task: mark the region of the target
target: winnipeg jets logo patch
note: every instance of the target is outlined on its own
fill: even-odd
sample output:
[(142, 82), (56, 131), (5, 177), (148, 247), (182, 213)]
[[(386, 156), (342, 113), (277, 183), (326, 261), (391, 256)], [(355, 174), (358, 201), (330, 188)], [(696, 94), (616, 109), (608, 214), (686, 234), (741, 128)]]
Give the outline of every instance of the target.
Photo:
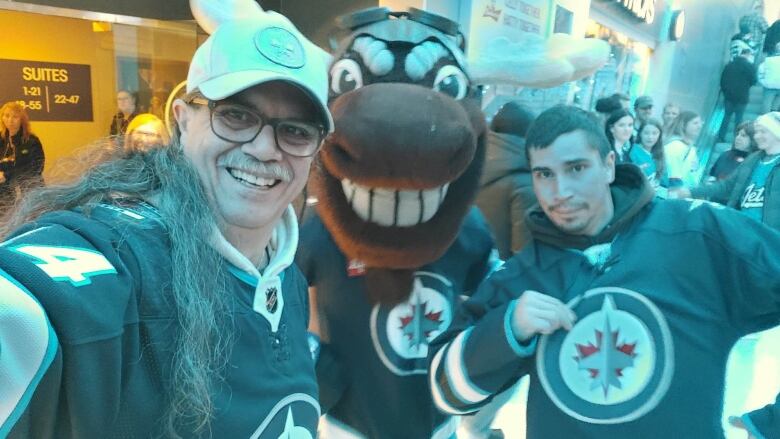
[(287, 396), (276, 404), (260, 425), (250, 437), (252, 439), (266, 438), (279, 439), (315, 439), (320, 413), (319, 403), (310, 395), (298, 393)]
[(276, 64), (290, 68), (299, 68), (304, 66), (306, 62), (305, 53), (304, 49), (297, 37), (287, 30), (279, 27), (270, 27), (257, 32), (254, 39), (255, 45), (258, 51), (269, 60)]
[(452, 302), (454, 295), (451, 282), (438, 274), (423, 271), (414, 273), (413, 289), (407, 301), (393, 307), (375, 305), (371, 315), (371, 336), (376, 351), (385, 366), (397, 375), (427, 374), (427, 365), (428, 347), (430, 342), (449, 327), (452, 321)]
[[(562, 352), (577, 352), (572, 358), (565, 358), (565, 354), (560, 356), (560, 368), (565, 382), (579, 397), (595, 404), (612, 405), (628, 400), (638, 394), (646, 385), (655, 361), (653, 343), (639, 320), (624, 311), (615, 308), (614, 300), (611, 295), (604, 295), (601, 310), (586, 317), (587, 321), (581, 324), (564, 339)], [(582, 380), (584, 374), (588, 375)]]
[(667, 391), (673, 374), (673, 344), (670, 331), (664, 317), (651, 301), (639, 293), (621, 288), (597, 288), (568, 303), (578, 316), (577, 324), (568, 332), (562, 330), (541, 338), (537, 358), (537, 369), (542, 386), (549, 397), (562, 411), (579, 420), (597, 424), (612, 424), (632, 421), (644, 415), (655, 407)]

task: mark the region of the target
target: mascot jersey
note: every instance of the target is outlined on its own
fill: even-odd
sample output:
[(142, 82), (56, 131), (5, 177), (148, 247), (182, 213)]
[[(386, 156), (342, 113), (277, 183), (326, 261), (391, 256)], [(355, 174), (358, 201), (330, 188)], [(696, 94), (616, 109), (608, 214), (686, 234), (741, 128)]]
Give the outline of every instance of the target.
[[(123, 207), (104, 205), (94, 208), (89, 218), (77, 212), (63, 211), (46, 214), (0, 247), (0, 438), (130, 438), (163, 437), (160, 419), (165, 409), (177, 325), (170, 292), (171, 263), (168, 239), (152, 206), (132, 203)], [(307, 340), (308, 315), (305, 279), (292, 263), (297, 237), (295, 218), (290, 208), (270, 242), (278, 244), (262, 277), (253, 277), (225, 261), (227, 290), (236, 297), (231, 307), (234, 341), (224, 376), (214, 387), (215, 415), (210, 424), (212, 438), (314, 438), (320, 413), (313, 362)], [(184, 427), (178, 433), (184, 437), (197, 437)]]
[[(414, 274), (413, 291), (407, 300), (395, 306), (371, 305), (366, 298), (364, 279), (358, 261), (349, 261), (338, 248), (318, 217), (313, 215), (302, 227), (301, 242), (296, 261), (312, 286), (316, 288), (320, 315), (328, 319), (322, 323), (323, 338), (331, 340), (322, 344), (318, 373), (323, 410), (327, 412), (323, 425), (326, 438), (450, 438), (454, 432), (454, 420), (434, 408), (426, 381), (428, 344), (451, 325), (454, 310), (461, 296), (473, 290), (497, 262), (493, 248), (493, 243), (481, 214), (474, 208), (466, 218), (455, 241), (441, 258), (416, 270)], [(337, 364), (324, 364), (331, 354)]]
[[(616, 208), (613, 221), (597, 239), (562, 234), (540, 211), (528, 216), (533, 225), (534, 243), (506, 262), (501, 269), (493, 274), (461, 309), (449, 331), (432, 345), (431, 386), (437, 406), (453, 414), (473, 411), (486, 403), (493, 395), (517, 381), (522, 375), (531, 374), (527, 413), (527, 438), (532, 439), (567, 438), (723, 438), (721, 420), (726, 363), (731, 348), (739, 337), (780, 324), (780, 234), (735, 211), (701, 201), (681, 200), (653, 201), (638, 168), (619, 166), (612, 193)], [(511, 333), (509, 319), (520, 295), (530, 289), (559, 298), (578, 315), (572, 331), (561, 330), (520, 345)], [(764, 438), (780, 438), (780, 412), (771, 406), (743, 417)]]

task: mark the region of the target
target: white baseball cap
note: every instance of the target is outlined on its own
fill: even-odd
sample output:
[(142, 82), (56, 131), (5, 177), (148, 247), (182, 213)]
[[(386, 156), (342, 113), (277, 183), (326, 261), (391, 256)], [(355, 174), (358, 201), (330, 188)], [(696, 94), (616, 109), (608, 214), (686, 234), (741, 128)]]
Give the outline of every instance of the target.
[(260, 17), (223, 22), (196, 51), (190, 65), (187, 81), (187, 93), (197, 89), (209, 100), (218, 100), (226, 98), (255, 85), (276, 80), (286, 81), (296, 86), (309, 95), (320, 110), (328, 132), (333, 132), (334, 124), (327, 105), (329, 55), (301, 34), (287, 18), (275, 12), (264, 12)]
[(758, 124), (762, 126), (772, 133), (776, 137), (780, 139), (780, 112), (770, 112), (760, 116), (755, 120), (755, 124)]

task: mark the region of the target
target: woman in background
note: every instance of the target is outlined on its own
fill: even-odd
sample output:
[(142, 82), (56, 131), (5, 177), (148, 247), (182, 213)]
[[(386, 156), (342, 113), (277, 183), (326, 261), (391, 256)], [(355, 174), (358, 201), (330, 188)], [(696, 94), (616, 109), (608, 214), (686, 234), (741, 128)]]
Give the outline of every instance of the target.
[(630, 163), (630, 151), (632, 148), (631, 138), (633, 133), (634, 123), (634, 118), (630, 111), (625, 109), (619, 109), (610, 114), (605, 123), (605, 133), (616, 154), (616, 163)]
[(702, 130), (703, 122), (699, 115), (691, 111), (682, 111), (674, 123), (671, 134), (675, 138), (664, 145), (664, 152), (666, 159), (667, 172), (670, 187), (679, 188), (690, 188), (698, 186), (701, 174), (698, 151), (695, 142)]
[(23, 106), (16, 102), (11, 101), (4, 104), (0, 109), (0, 205), (14, 202), (26, 186), (42, 184), (42, 173), (44, 165), (44, 154), (41, 142), (31, 131), (29, 117)]
[(745, 159), (749, 154), (757, 150), (757, 145), (754, 137), (755, 129), (752, 121), (745, 121), (738, 125), (731, 149), (725, 152), (720, 156), (711, 169), (709, 175), (717, 180), (722, 180), (728, 177)]
[(675, 121), (679, 115), (681, 110), (679, 106), (675, 103), (669, 102), (664, 106), (662, 115), (663, 127), (663, 132), (670, 133)]
[(168, 145), (170, 141), (167, 131), (163, 122), (155, 115), (148, 113), (144, 113), (136, 116), (128, 125), (125, 135), (123, 148), (125, 153), (142, 152), (146, 152), (153, 148), (158, 148)]
[(666, 170), (663, 143), (663, 124), (656, 119), (650, 118), (639, 126), (637, 144), (630, 150), (630, 161), (641, 169), (648, 179), (654, 188), (667, 187)]

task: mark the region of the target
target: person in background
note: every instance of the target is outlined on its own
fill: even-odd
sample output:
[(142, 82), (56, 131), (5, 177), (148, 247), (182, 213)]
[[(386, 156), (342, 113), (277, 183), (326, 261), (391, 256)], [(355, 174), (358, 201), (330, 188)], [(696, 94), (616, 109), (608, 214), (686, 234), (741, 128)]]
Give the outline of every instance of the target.
[(150, 112), (151, 99), (153, 94), (151, 83), (152, 75), (152, 69), (148, 67), (139, 67), (137, 71), (137, 83), (138, 83), (136, 91), (134, 95), (136, 99), (137, 109), (138, 113)]
[(667, 133), (671, 132), (672, 127), (676, 119), (679, 115), (681, 110), (677, 104), (669, 102), (664, 106), (662, 115), (663, 125), (663, 132)]
[(703, 125), (702, 119), (693, 111), (682, 111), (673, 126), (671, 134), (674, 138), (664, 145), (664, 154), (666, 158), (667, 172), (670, 188), (677, 187), (683, 187), (690, 188), (698, 185), (700, 176), (699, 170), (700, 166), (698, 151), (695, 143), (701, 132)]
[(622, 108), (626, 109), (630, 109), (630, 98), (627, 94), (618, 92), (617, 92), (612, 95), (612, 98), (617, 100), (620, 104)]
[(780, 42), (777, 43), (772, 51), (759, 66), (757, 73), (759, 83), (764, 87), (763, 102), (762, 108), (765, 113), (780, 110)]
[(22, 105), (12, 101), (4, 104), (0, 109), (0, 210), (7, 207), (20, 195), (30, 187), (42, 184), (42, 176), (45, 160), (43, 147), (38, 137), (32, 133), (28, 114)]
[[(474, 412), (525, 375), (530, 375), (525, 438), (529, 439), (676, 438), (724, 438), (721, 419), (727, 358), (733, 345), (741, 336), (780, 325), (780, 238), (780, 233), (725, 207), (698, 200), (659, 200), (635, 165), (615, 165), (615, 153), (594, 118), (580, 109), (559, 105), (542, 113), (528, 130), (526, 144), (538, 206), (527, 214), (533, 241), (489, 277), (463, 305), (448, 330), (431, 343), (429, 385), (438, 409), (448, 413), (465, 414)], [(780, 430), (780, 405), (775, 404), (742, 416), (741, 420), (756, 438), (778, 439)]]
[(768, 29), (765, 38), (763, 46), (763, 53), (768, 56), (773, 53), (774, 53), (776, 45), (780, 42), (780, 20), (776, 20)]
[(616, 111), (624, 108), (621, 104), (620, 100), (614, 95), (598, 99), (596, 102), (595, 109), (597, 116), (601, 119), (602, 124), (606, 123), (606, 119), (610, 116), (609, 115)]
[(715, 200), (725, 200), (725, 205), (741, 211), (746, 215), (775, 229), (780, 230), (780, 165), (780, 116), (780, 112), (771, 112), (758, 117), (754, 124), (754, 137), (759, 150), (749, 155), (742, 163), (728, 178), (712, 184), (695, 187), (689, 190), (683, 188), (679, 192), (678, 196)]
[(752, 52), (748, 49), (744, 49), (739, 56), (727, 64), (723, 69), (720, 80), (720, 87), (724, 96), (725, 106), (725, 114), (718, 133), (717, 141), (721, 143), (725, 141), (725, 138), (732, 116), (734, 116), (734, 125), (738, 126), (742, 121), (745, 109), (749, 99), (749, 90), (757, 82), (756, 73), (756, 68), (748, 59)]
[(516, 102), (509, 102), (501, 107), (491, 121), (487, 141), (486, 158), (476, 202), (492, 229), (500, 258), (505, 260), (518, 251), (526, 244), (529, 238), (524, 221), (525, 211), (536, 202), (531, 185), (531, 176), (525, 153), (525, 134), (535, 116), (530, 110)]
[(168, 133), (164, 124), (159, 118), (152, 114), (148, 113), (143, 113), (136, 116), (128, 125), (123, 144), (124, 153), (141, 152), (145, 152), (151, 149), (165, 146), (169, 144), (170, 140)]
[(663, 125), (657, 119), (649, 118), (640, 125), (636, 145), (630, 150), (630, 162), (638, 166), (643, 172), (651, 184), (657, 191), (659, 187), (664, 187), (668, 184), (665, 173), (666, 169), (663, 144)]
[(750, 45), (746, 38), (749, 39), (749, 36), (745, 36), (740, 33), (733, 35), (729, 46), (729, 55), (730, 53), (729, 61), (732, 61), (738, 57), (739, 57), (742, 52), (746, 50), (752, 53), (752, 50)]
[(754, 125), (752, 121), (743, 121), (736, 129), (736, 134), (731, 149), (725, 152), (720, 156), (711, 169), (709, 175), (717, 180), (723, 180), (732, 174), (737, 167), (743, 162), (747, 156), (757, 150), (757, 145), (754, 138)]
[(162, 100), (159, 96), (152, 96), (150, 100), (150, 105), (148, 113), (152, 114), (159, 118), (160, 120), (164, 120), (164, 104)]
[(652, 97), (645, 95), (639, 97), (635, 100), (634, 107), (634, 113), (636, 118), (635, 123), (635, 127), (638, 131), (639, 126), (649, 119), (652, 115), (653, 108), (654, 106)]
[(630, 111), (626, 109), (620, 109), (610, 114), (605, 123), (605, 133), (616, 154), (617, 163), (630, 163), (630, 152), (632, 148), (632, 137), (634, 130), (634, 118)]
[(764, 0), (755, 0), (750, 12), (740, 18), (739, 23), (740, 34), (745, 35), (749, 35), (747, 41), (754, 53), (759, 51), (763, 46), (765, 36), (768, 28), (768, 24), (764, 16)]
[(136, 106), (136, 99), (133, 94), (126, 90), (120, 90), (117, 94), (116, 98), (117, 102), (118, 112), (113, 116), (109, 132), (110, 136), (124, 136), (127, 130), (127, 127), (131, 120), (138, 114)]
[(307, 332), (309, 314), (306, 281), (293, 262), (298, 242), (298, 223), (290, 203), (305, 186), (313, 158), (334, 123), (327, 107), (328, 81), (326, 53), (303, 36), (284, 15), (261, 11), (255, 1), (246, 1), (240, 17), (221, 16), (215, 30), (195, 52), (188, 73), (186, 95), (172, 104), (177, 126), (172, 145), (142, 154), (117, 154), (91, 168), (76, 182), (33, 190), (0, 226), (0, 436), (12, 439), (85, 438), (316, 438), (320, 409), (314, 362), (316, 350)]

